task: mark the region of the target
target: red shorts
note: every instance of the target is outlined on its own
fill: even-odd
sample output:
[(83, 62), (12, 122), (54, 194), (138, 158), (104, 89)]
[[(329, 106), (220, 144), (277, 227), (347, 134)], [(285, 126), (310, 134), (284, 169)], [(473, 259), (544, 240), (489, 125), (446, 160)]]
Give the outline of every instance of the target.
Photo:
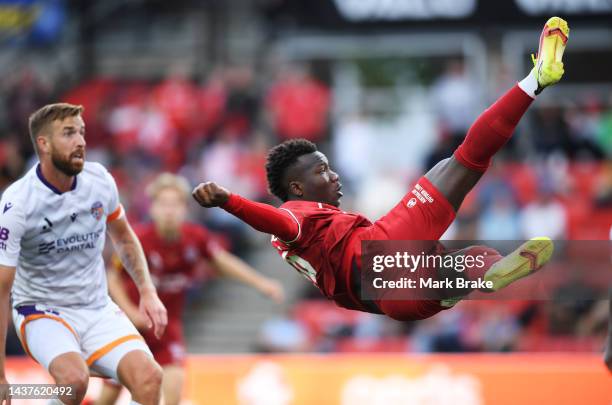
[(159, 339), (157, 339), (151, 330), (143, 334), (143, 336), (153, 355), (155, 360), (162, 366), (173, 365), (183, 366), (186, 354), (186, 348), (183, 335), (182, 326), (180, 321), (169, 321), (163, 336)]
[[(181, 321), (172, 321), (169, 316), (169, 321), (164, 334), (161, 339), (157, 339), (152, 330), (141, 333), (146, 343), (158, 364), (163, 367), (172, 365), (183, 366), (185, 361), (186, 352), (186, 348), (183, 336)], [(111, 379), (105, 379), (104, 383), (110, 386), (121, 387), (118, 381)]]
[[(400, 202), (385, 215), (368, 227), (358, 228), (352, 236), (349, 245), (352, 250), (345, 254), (341, 272), (337, 276), (337, 283), (341, 285), (339, 292), (333, 299), (341, 306), (362, 311), (385, 313), (380, 301), (368, 302), (363, 302), (359, 297), (360, 291), (355, 290), (355, 275), (359, 276), (361, 269), (361, 242), (368, 240), (411, 240), (434, 241), (439, 240), (455, 218), (456, 212), (448, 201), (425, 177), (421, 177), (413, 189), (404, 196)], [(438, 300), (421, 300), (417, 301), (405, 301), (407, 310), (407, 319), (412, 314), (415, 319), (422, 319), (433, 315), (443, 309)]]

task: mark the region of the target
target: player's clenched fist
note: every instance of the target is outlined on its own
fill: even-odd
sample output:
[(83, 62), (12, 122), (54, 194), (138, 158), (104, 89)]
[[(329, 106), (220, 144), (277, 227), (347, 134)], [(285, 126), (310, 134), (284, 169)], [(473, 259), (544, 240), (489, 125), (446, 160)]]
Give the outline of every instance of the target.
[(205, 183), (201, 183), (193, 190), (192, 195), (197, 202), (201, 205), (205, 207), (215, 207), (220, 206), (224, 204), (228, 201), (230, 194), (228, 190), (220, 186), (213, 182), (207, 182)]

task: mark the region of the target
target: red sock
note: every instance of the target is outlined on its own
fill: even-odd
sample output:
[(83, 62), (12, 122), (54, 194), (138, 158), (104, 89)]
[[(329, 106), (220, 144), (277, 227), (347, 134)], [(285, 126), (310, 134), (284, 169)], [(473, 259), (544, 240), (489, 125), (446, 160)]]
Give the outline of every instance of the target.
[(470, 128), (463, 142), (454, 153), (455, 158), (463, 165), (470, 169), (483, 172), (489, 167), (493, 155), (508, 141), (519, 121), (531, 103), (534, 100), (516, 85), (511, 89), (480, 115)]

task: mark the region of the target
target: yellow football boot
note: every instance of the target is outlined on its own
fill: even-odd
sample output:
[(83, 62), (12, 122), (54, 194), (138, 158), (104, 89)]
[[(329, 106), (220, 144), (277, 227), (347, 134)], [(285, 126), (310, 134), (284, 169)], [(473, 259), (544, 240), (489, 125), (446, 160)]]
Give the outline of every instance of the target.
[(562, 58), (569, 36), (569, 28), (567, 22), (559, 17), (551, 17), (546, 23), (540, 37), (539, 46), (537, 57), (532, 54), (532, 60), (534, 64), (534, 70), (538, 84), (538, 88), (535, 93), (538, 94), (545, 88), (558, 82), (564, 74), (564, 68)]
[(554, 245), (551, 239), (546, 237), (538, 237), (525, 242), (520, 247), (491, 266), (484, 276), (484, 280), (493, 282), (492, 290), (497, 291), (522, 278), (537, 271), (551, 259), (554, 249)]

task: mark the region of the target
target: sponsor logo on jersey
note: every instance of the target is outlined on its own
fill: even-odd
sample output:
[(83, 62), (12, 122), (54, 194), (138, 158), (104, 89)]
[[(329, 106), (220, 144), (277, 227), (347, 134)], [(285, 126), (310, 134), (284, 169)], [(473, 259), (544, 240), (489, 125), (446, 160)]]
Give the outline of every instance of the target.
[(96, 202), (92, 204), (92, 206), (90, 210), (91, 214), (95, 219), (99, 221), (102, 217), (104, 213), (103, 206), (101, 202), (97, 201)]
[(3, 214), (5, 213), (13, 207), (13, 204), (11, 202), (7, 202), (4, 206), (3, 210)]
[(46, 225), (44, 225), (43, 224), (41, 233), (44, 233), (51, 232), (53, 225), (53, 224), (48, 218), (44, 217), (44, 221), (46, 222)]
[(55, 241), (50, 241), (52, 242), (44, 242), (39, 244), (39, 254), (49, 254), (54, 248), (55, 250)]
[(411, 198), (406, 205), (409, 209), (413, 207), (419, 202), (425, 204), (429, 203), (433, 203), (434, 201), (433, 197), (420, 185), (416, 184), (414, 188), (411, 192), (415, 197)]
[(48, 254), (55, 250), (56, 253), (62, 253), (96, 248), (96, 243), (102, 234), (102, 229), (96, 231), (83, 234), (76, 234), (66, 237), (62, 237), (50, 242), (44, 242), (39, 244), (39, 254)]

